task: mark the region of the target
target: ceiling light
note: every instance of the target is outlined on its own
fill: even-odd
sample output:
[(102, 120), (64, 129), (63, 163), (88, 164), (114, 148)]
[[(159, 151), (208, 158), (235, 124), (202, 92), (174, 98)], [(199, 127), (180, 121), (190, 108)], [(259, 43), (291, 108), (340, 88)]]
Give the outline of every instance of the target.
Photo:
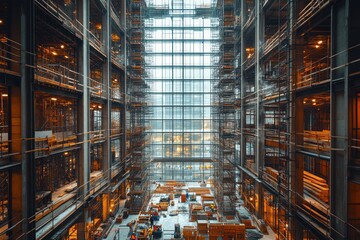
[(3, 22), (3, 20), (0, 20), (0, 24), (4, 23)]
[(57, 52), (54, 51), (54, 52), (51, 53), (55, 56), (58, 55)]
[(60, 46), (62, 50), (63, 49), (66, 47), (63, 45)]
[(315, 103), (311, 104), (315, 106), (316, 104), (316, 102), (313, 102)]
[(321, 40), (320, 40), (316, 43), (321, 44), (324, 42)]
[(51, 98), (52, 101), (57, 101), (57, 98)]
[(100, 109), (102, 109), (102, 106), (100, 105), (97, 107)]
[(306, 101), (303, 101), (304, 104), (306, 104)]
[(7, 93), (3, 93), (2, 96), (3, 97), (8, 97), (8, 94)]
[(70, 57), (67, 56), (63, 56), (67, 59)]
[(316, 99), (312, 99), (312, 102), (316, 102)]
[(315, 45), (316, 49), (317, 48), (321, 47), (319, 45)]

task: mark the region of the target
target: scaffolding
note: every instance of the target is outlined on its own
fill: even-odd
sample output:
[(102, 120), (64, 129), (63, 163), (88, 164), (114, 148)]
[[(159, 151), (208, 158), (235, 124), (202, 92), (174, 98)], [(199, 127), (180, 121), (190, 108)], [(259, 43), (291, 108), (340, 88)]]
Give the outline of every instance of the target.
[(148, 140), (146, 119), (147, 111), (147, 93), (148, 86), (144, 79), (146, 75), (144, 69), (144, 17), (143, 15), (146, 10), (146, 4), (144, 0), (131, 1), (128, 7), (127, 18), (129, 40), (128, 55), (129, 62), (127, 74), (128, 79), (127, 92), (128, 97), (127, 102), (127, 106), (130, 116), (127, 132), (127, 138), (130, 143), (130, 160), (128, 169), (130, 173), (129, 179), (131, 183), (131, 188), (129, 194), (130, 199), (128, 203), (130, 207), (130, 212), (135, 213), (145, 210), (146, 205), (150, 197), (149, 191), (148, 168), (150, 158), (146, 146)]
[(235, 169), (236, 165), (235, 158), (235, 138), (236, 140), (235, 129), (236, 125), (235, 118), (235, 89), (236, 85), (235, 63), (235, 1), (230, 0), (220, 1), (217, 2), (217, 14), (220, 20), (219, 29), (219, 35), (223, 37), (219, 40), (219, 62), (217, 63), (218, 69), (218, 81), (214, 86), (217, 94), (216, 101), (213, 111), (215, 120), (215, 126), (217, 134), (215, 138), (216, 144), (213, 152), (214, 172), (214, 177), (216, 180), (214, 183), (214, 191), (219, 211), (222, 215), (232, 215), (235, 213), (236, 193), (236, 173)]

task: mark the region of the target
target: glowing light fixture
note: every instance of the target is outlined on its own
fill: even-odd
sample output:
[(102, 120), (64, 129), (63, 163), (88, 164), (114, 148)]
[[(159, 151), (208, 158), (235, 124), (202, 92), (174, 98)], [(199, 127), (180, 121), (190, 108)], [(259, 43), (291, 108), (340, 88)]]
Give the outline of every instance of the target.
[(60, 46), (62, 50), (63, 49), (66, 47), (63, 45)]
[(319, 45), (323, 43), (323, 42), (324, 41), (320, 40), (317, 42)]
[(4, 93), (0, 96), (4, 97), (8, 97), (8, 94), (6, 93)]
[(56, 53), (55, 51), (51, 53), (55, 56), (59, 55), (57, 53), (57, 52)]
[(57, 101), (57, 98), (51, 98), (52, 101)]

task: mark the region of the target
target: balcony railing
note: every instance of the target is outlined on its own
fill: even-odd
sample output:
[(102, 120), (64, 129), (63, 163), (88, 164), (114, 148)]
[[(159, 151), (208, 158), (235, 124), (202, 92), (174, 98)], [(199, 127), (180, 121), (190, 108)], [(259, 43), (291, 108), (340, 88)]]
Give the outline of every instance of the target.
[(312, 0), (301, 10), (298, 16), (297, 23), (296, 22), (297, 27), (301, 26), (312, 18), (315, 14), (328, 5), (331, 1), (332, 0)]
[(20, 43), (14, 41), (6, 37), (1, 37), (0, 40), (0, 71), (5, 72), (13, 73), (15, 72), (19, 73), (20, 72), (21, 52), (21, 47)]
[(78, 89), (80, 82), (79, 80), (83, 77), (77, 72), (73, 70), (63, 66), (59, 64), (48, 64), (46, 65), (37, 65), (35, 69), (35, 78), (36, 80), (41, 82), (59, 86), (66, 88), (75, 90)]
[(294, 86), (297, 88), (306, 87), (318, 84), (325, 83), (330, 81), (330, 56), (326, 56), (321, 59), (315, 62), (310, 62), (307, 66), (303, 68), (298, 70), (298, 75), (297, 79), (298, 79)]

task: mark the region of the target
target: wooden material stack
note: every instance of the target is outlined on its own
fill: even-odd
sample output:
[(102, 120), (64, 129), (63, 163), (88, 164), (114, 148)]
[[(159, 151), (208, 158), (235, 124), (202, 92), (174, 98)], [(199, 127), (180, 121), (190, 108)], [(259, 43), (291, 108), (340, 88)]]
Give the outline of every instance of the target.
[(158, 187), (157, 187), (154, 193), (163, 193), (168, 194), (173, 192), (174, 191), (174, 187), (172, 186), (160, 186)]
[(166, 182), (165, 186), (181, 187), (185, 186), (186, 185), (182, 182), (178, 182), (174, 180), (170, 180)]
[(202, 188), (200, 187), (198, 188), (189, 188), (188, 191), (190, 192), (194, 192), (198, 195), (210, 195), (210, 189), (205, 187), (206, 188)]
[(209, 236), (209, 240), (217, 240), (218, 238), (223, 236), (224, 226), (224, 224), (222, 223), (211, 223), (211, 221), (208, 225)]
[(210, 194), (205, 194), (201, 195), (202, 202), (203, 201), (213, 201), (214, 200), (214, 196), (213, 196)]
[(197, 239), (198, 235), (198, 231), (195, 226), (184, 226), (183, 229), (182, 233), (183, 237), (184, 240), (192, 240)]
[(206, 220), (197, 220), (197, 223), (199, 234), (207, 234), (208, 230), (208, 221)]
[(304, 171), (304, 189), (310, 196), (315, 197), (322, 201), (326, 203), (329, 201), (329, 188), (327, 183), (326, 180), (311, 173), (306, 171)]

